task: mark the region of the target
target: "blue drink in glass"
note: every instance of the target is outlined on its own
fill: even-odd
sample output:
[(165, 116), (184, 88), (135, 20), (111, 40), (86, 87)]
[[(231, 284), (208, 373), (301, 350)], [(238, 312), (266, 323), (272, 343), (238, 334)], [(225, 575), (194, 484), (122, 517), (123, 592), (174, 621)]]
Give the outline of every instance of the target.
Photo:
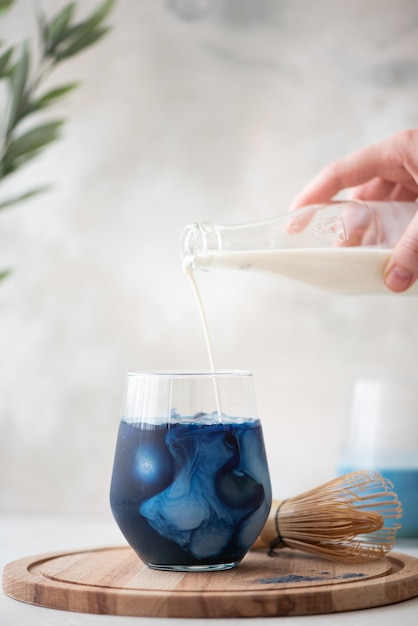
[(182, 415), (172, 411), (169, 419), (164, 422), (159, 419), (145, 421), (122, 416), (116, 448), (110, 495), (111, 508), (116, 521), (128, 542), (142, 560), (152, 568), (163, 569), (204, 571), (230, 568), (238, 564), (250, 548), (263, 528), (271, 507), (271, 489), (261, 424), (257, 417), (231, 418), (217, 413)]

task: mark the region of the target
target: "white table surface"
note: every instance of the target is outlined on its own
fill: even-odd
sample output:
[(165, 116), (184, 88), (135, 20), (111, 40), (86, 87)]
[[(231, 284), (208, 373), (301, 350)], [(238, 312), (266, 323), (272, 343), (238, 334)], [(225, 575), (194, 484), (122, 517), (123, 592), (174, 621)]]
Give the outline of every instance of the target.
[[(117, 545), (124, 545), (124, 541), (112, 518), (104, 519), (56, 518), (52, 517), (10, 516), (0, 516), (0, 565), (2, 572), (5, 565), (20, 558), (51, 552)], [(124, 626), (148, 624), (178, 626), (190, 626), (190, 619), (121, 617), (84, 614), (37, 607), (11, 599), (1, 592), (0, 597), (0, 626), (7, 626), (92, 626)], [(292, 626), (333, 626), (388, 626), (394, 624), (398, 626), (415, 626), (418, 622), (418, 598), (383, 607), (342, 613), (312, 616), (278, 618), (259, 618), (243, 619), (233, 618), (216, 620), (217, 624), (227, 626), (258, 624), (263, 625), (285, 619)], [(395, 551), (418, 557), (418, 540), (399, 541)], [(213, 623), (214, 619), (199, 619), (198, 624)]]

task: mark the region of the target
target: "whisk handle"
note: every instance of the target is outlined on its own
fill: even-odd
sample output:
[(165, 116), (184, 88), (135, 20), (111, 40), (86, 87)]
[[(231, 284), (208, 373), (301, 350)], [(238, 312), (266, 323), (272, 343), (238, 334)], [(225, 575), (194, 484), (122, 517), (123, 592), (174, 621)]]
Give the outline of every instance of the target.
[(253, 545), (251, 550), (258, 550), (270, 548), (271, 544), (277, 537), (276, 520), (276, 516), (278, 509), (281, 505), (281, 501), (277, 500), (273, 500), (269, 515), (263, 528), (260, 534)]

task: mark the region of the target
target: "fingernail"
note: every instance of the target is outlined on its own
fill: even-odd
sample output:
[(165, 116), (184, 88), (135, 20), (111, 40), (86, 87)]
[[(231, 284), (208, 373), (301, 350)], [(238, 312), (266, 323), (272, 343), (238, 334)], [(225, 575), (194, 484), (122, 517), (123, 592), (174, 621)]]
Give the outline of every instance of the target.
[(384, 278), (386, 286), (390, 289), (397, 292), (403, 291), (407, 289), (410, 285), (412, 281), (413, 277), (410, 271), (395, 265), (389, 271)]

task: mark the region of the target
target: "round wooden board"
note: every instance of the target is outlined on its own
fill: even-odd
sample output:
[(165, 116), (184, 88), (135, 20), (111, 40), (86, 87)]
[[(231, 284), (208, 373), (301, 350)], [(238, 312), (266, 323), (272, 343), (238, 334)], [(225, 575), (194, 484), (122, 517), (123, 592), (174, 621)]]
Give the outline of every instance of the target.
[(418, 559), (393, 552), (381, 561), (358, 565), (339, 564), (292, 550), (280, 550), (274, 558), (261, 551), (250, 552), (238, 567), (228, 571), (205, 573), (191, 573), (156, 571), (146, 567), (129, 547), (108, 547), (68, 553), (57, 553), (25, 558), (8, 564), (3, 571), (3, 591), (12, 598), (35, 605), (58, 609), (98, 614), (157, 617), (217, 618), (234, 617), (265, 617), (329, 613), (387, 605), (418, 596)]

